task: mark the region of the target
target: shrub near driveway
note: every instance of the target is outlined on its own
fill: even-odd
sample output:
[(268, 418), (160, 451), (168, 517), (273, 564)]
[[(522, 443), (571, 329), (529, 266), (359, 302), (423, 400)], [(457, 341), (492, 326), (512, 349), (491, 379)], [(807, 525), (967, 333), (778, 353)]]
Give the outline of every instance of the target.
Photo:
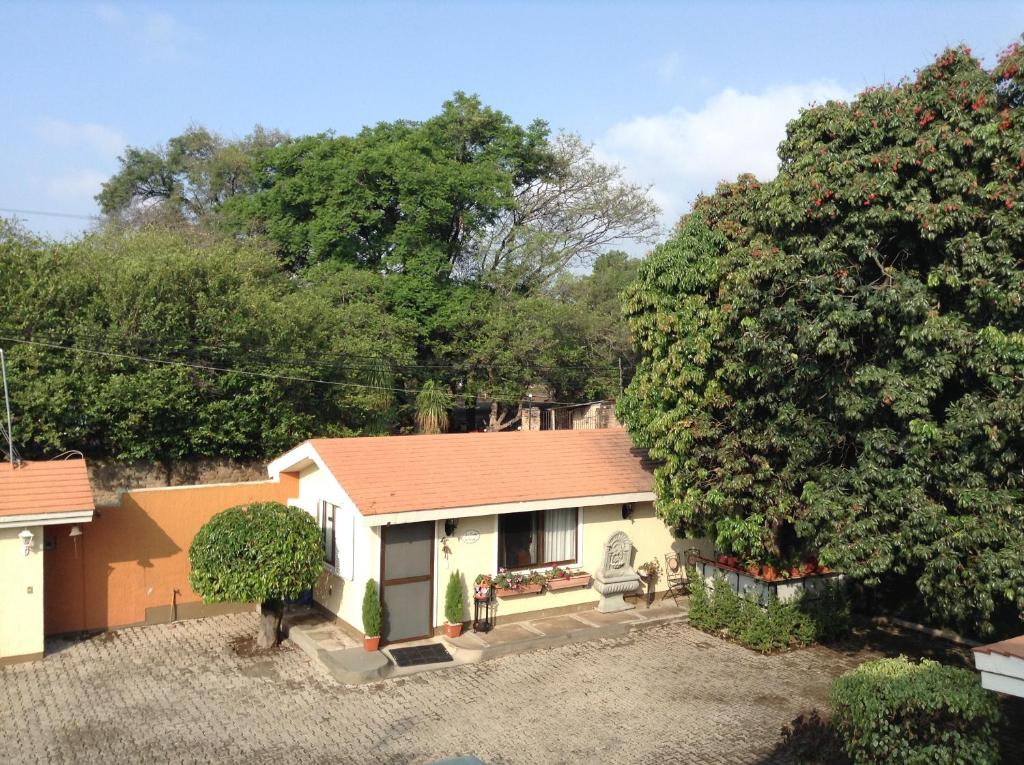
[(983, 689), (976, 674), (970, 670), (948, 666), (926, 659), (916, 664), (901, 656), (895, 659), (881, 659), (867, 662), (837, 679), (832, 690), (833, 723), (855, 765), (952, 765), (957, 764), (994, 765), (999, 759), (996, 729), (1001, 718), (996, 695)]
[(716, 576), (711, 587), (703, 577), (695, 576), (691, 583), (689, 621), (691, 625), (708, 632), (731, 638), (747, 647), (764, 653), (833, 640), (848, 633), (850, 628), (848, 599), (842, 586), (829, 584), (814, 599), (802, 596), (783, 604), (775, 597), (763, 605), (750, 598), (736, 594), (724, 579)]

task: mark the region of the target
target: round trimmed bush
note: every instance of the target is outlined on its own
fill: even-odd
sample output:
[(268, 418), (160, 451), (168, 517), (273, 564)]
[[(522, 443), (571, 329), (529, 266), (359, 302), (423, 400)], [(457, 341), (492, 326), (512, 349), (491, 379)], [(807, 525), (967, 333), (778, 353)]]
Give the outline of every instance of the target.
[(258, 646), (265, 647), (278, 643), (284, 599), (297, 597), (316, 583), (323, 568), (323, 551), (319, 526), (309, 514), (302, 509), (275, 502), (260, 502), (228, 508), (212, 517), (195, 535), (189, 551), (191, 569), (188, 583), (207, 602), (260, 602), (262, 618)]
[(831, 694), (832, 722), (855, 765), (951, 765), (965, 763), (976, 765), (996, 764), (999, 758), (996, 731), (1000, 716), (996, 695), (983, 689), (975, 672), (925, 659), (916, 663), (902, 657), (869, 661), (839, 677), (834, 683)]

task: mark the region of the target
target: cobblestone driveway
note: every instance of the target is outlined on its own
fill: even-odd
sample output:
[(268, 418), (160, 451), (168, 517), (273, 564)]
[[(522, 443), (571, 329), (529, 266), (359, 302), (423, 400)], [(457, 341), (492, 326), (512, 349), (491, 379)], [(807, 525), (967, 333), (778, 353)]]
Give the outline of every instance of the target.
[(831, 678), (868, 657), (868, 652), (815, 648), (766, 658), (679, 624), (652, 628), (623, 639), (597, 641), (433, 672), (359, 688), (340, 686), (314, 666), (302, 652), (290, 647), (269, 657), (242, 657), (229, 646), (233, 639), (255, 633), (255, 615), (243, 614), (153, 627), (128, 629), (73, 643), (51, 645), (55, 652), (41, 662), (0, 668), (0, 734), (5, 760), (13, 753), (15, 762), (190, 762), (419, 763), (471, 752), (489, 763), (719, 763), (731, 765), (769, 761), (781, 727), (803, 709), (825, 703)]

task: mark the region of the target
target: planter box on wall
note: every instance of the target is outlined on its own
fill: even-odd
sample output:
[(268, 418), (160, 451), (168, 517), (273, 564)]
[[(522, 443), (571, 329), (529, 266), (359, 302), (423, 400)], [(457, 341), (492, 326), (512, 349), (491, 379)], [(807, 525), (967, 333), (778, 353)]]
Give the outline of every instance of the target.
[(591, 575), (587, 573), (581, 573), (570, 577), (549, 579), (546, 586), (550, 591), (586, 587), (591, 583)]
[(521, 595), (541, 593), (543, 585), (539, 584), (529, 584), (519, 588), (509, 589), (495, 587), (495, 593), (497, 597), (507, 598)]

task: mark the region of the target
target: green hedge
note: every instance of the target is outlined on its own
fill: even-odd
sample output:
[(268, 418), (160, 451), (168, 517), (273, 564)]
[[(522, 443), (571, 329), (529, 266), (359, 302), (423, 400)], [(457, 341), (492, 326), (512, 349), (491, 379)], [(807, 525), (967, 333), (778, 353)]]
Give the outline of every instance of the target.
[(846, 635), (850, 628), (849, 603), (845, 590), (841, 585), (829, 584), (815, 597), (800, 596), (783, 604), (774, 597), (762, 605), (753, 599), (739, 595), (720, 577), (716, 578), (716, 586), (710, 586), (704, 578), (695, 575), (691, 584), (689, 619), (691, 625), (706, 631), (725, 635), (750, 648), (765, 653), (786, 648), (830, 641)]
[(976, 673), (967, 669), (948, 666), (926, 659), (917, 664), (902, 657), (868, 661), (837, 679), (831, 692), (832, 722), (855, 765), (951, 765), (965, 763), (984, 765), (997, 763), (999, 758), (996, 734), (1000, 714), (996, 695), (983, 689)]

